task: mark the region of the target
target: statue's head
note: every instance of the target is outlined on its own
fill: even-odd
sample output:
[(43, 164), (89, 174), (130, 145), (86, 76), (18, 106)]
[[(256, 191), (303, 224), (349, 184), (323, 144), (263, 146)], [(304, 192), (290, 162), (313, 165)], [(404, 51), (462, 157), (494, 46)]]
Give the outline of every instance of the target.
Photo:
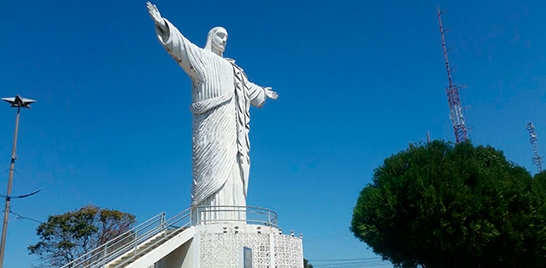
[(222, 27), (215, 27), (209, 31), (206, 44), (205, 49), (209, 50), (216, 54), (220, 56), (222, 56), (225, 49), (226, 44), (228, 36), (226, 29)]

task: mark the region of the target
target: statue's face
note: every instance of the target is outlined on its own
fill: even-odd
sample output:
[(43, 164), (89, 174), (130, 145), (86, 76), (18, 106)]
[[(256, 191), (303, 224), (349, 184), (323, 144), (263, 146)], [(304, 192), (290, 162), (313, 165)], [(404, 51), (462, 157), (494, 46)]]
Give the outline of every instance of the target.
[(224, 28), (220, 28), (216, 30), (212, 37), (212, 45), (213, 49), (223, 53), (225, 49), (227, 40), (228, 37), (227, 32)]

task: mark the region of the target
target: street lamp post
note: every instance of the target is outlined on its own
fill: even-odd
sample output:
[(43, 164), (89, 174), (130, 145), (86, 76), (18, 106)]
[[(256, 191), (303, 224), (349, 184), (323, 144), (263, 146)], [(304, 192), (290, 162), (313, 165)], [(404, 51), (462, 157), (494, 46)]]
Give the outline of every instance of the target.
[(1, 240), (0, 245), (0, 268), (3, 268), (3, 263), (5, 251), (6, 237), (7, 231), (8, 221), (10, 210), (10, 206), (12, 185), (14, 168), (14, 164), (17, 157), (16, 154), (16, 150), (18, 130), (20, 111), (21, 108), (31, 108), (30, 104), (35, 102), (34, 100), (28, 99), (23, 98), (18, 95), (16, 97), (10, 98), (2, 98), (3, 101), (10, 103), (12, 108), (17, 108), (16, 120), (15, 125), (13, 145), (12, 150), (11, 161), (9, 171), (9, 175), (5, 205), (3, 223)]

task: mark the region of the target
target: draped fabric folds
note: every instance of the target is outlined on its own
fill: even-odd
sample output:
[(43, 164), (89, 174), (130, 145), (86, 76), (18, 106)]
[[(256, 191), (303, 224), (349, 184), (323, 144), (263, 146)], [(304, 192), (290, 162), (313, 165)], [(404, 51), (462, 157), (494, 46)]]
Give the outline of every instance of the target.
[(156, 31), (160, 42), (190, 77), (192, 81), (192, 103), (190, 109), (192, 113), (192, 171), (193, 175), (192, 192), (192, 207), (201, 206), (246, 206), (246, 199), (250, 164), (249, 153), (250, 147), (248, 137), (250, 116), (249, 111), (250, 105), (261, 107), (265, 100), (264, 89), (248, 81), (242, 69), (229, 60), (221, 57), (208, 50), (197, 47), (183, 36), (169, 21), (165, 20), (169, 30), (164, 32), (156, 27)]

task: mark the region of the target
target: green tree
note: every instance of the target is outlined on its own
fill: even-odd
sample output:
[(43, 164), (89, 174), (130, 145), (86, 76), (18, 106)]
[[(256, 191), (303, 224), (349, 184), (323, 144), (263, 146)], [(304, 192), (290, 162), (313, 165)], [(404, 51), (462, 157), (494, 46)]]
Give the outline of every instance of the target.
[(409, 148), (386, 159), (382, 165), (374, 171), (372, 183), (363, 188), (354, 209), (351, 230), (356, 237), (370, 246), (375, 252), (399, 267), (515, 267), (546, 267), (546, 219), (545, 215), (546, 179), (533, 178), (526, 170), (506, 160), (502, 152), (488, 146), (473, 146), (469, 141), (455, 145), (441, 141), (434, 141), (425, 145), (410, 145)]
[(307, 268), (314, 268), (312, 264), (310, 264), (308, 260), (304, 258), (304, 266), (302, 267)]
[(59, 267), (98, 247), (109, 240), (118, 236), (131, 229), (135, 222), (135, 216), (130, 214), (114, 210), (100, 208), (92, 205), (88, 205), (77, 210), (58, 215), (49, 216), (48, 221), (39, 225), (37, 229), (37, 234), (40, 240), (37, 244), (28, 246), (29, 254), (34, 254), (39, 256), (42, 266), (49, 267)]

